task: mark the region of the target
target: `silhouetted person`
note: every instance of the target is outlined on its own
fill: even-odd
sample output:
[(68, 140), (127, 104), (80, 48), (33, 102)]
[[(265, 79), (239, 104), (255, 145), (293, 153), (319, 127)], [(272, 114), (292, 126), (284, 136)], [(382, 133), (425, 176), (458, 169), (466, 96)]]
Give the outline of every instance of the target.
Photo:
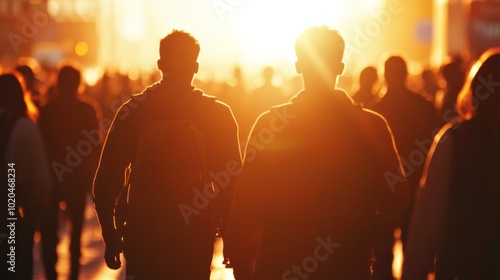
[(364, 108), (371, 108), (377, 101), (378, 95), (378, 91), (374, 88), (378, 80), (378, 76), (376, 68), (372, 67), (373, 66), (368, 66), (361, 71), (359, 79), (359, 89), (353, 97), (354, 101), (357, 103), (362, 104)]
[(344, 48), (344, 41), (337, 32), (326, 27), (316, 27), (304, 31), (297, 40), (295, 48), (297, 56), (296, 69), (303, 77), (304, 89), (287, 104), (273, 108), (259, 117), (254, 126), (246, 147), (243, 170), (238, 180), (228, 227), (227, 251), (234, 269), (235, 279), (371, 279), (372, 246), (377, 237), (376, 232), (394, 228), (400, 221), (408, 202), (408, 187), (404, 181), (390, 185), (384, 176), (386, 172), (401, 173), (401, 168), (390, 131), (384, 119), (378, 115), (354, 105), (345, 92), (336, 89), (337, 78), (344, 70), (342, 59)]
[[(5, 182), (1, 192), (4, 202), (0, 217), (3, 224), (0, 230), (0, 252), (1, 270), (0, 279), (33, 279), (33, 243), (34, 233), (40, 222), (43, 214), (48, 208), (51, 183), (48, 163), (41, 135), (37, 126), (28, 116), (23, 90), (20, 81), (12, 74), (5, 74), (0, 76), (0, 135), (0, 159), (2, 163), (1, 175)], [(17, 218), (17, 220), (6, 220), (9, 218)], [(12, 208), (12, 212), (6, 208)]]
[[(387, 91), (381, 101), (373, 106), (373, 110), (383, 115), (386, 119), (392, 130), (398, 151), (400, 155), (410, 188), (410, 207), (407, 212), (405, 220), (400, 226), (402, 229), (402, 239), (404, 244), (408, 221), (411, 211), (411, 204), (413, 201), (414, 194), (421, 176), (426, 155), (433, 138), (433, 129), (439, 129), (439, 125), (436, 120), (436, 114), (433, 104), (414, 92), (408, 89), (406, 84), (408, 75), (407, 64), (405, 60), (400, 56), (391, 56), (385, 61), (384, 70), (384, 75), (387, 86)], [(374, 279), (392, 279), (392, 263), (393, 259), (392, 248), (389, 250), (387, 245), (382, 244), (382, 249), (376, 251), (376, 256), (378, 263), (375, 267)], [(393, 232), (387, 232), (386, 244), (393, 244), (394, 240)], [(391, 176), (390, 180), (399, 181), (405, 180), (402, 176), (397, 175)]]
[(430, 153), (409, 232), (403, 272), (403, 280), (416, 279), (425, 279), (435, 260), (435, 272), (437, 280), (452, 279), (500, 279), (500, 257), (498, 253), (500, 249), (500, 183), (500, 71), (500, 47), (488, 51), (481, 56), (471, 69), (457, 100), (457, 110), (462, 120), (450, 122), (443, 127), (435, 139)]
[(58, 258), (56, 248), (58, 244), (58, 215), (61, 201), (65, 202), (71, 225), (71, 239), (70, 246), (71, 264), (70, 279), (77, 279), (79, 273), (81, 252), (80, 247), (80, 242), (84, 217), (84, 211), (88, 195), (91, 189), (93, 174), (96, 164), (96, 157), (100, 144), (100, 134), (95, 109), (90, 105), (78, 99), (78, 89), (81, 82), (81, 72), (72, 66), (67, 65), (60, 68), (58, 73), (56, 87), (57, 97), (41, 109), (39, 125), (43, 136), (52, 171), (54, 186), (51, 198), (51, 205), (50, 212), (44, 220), (42, 226), (42, 248), (45, 271), (47, 279), (57, 279), (57, 272), (55, 268)]
[[(132, 279), (209, 279), (214, 240), (217, 225), (223, 234), (224, 229), (218, 221), (226, 219), (237, 171), (241, 166), (237, 125), (229, 107), (196, 89), (191, 85), (194, 74), (199, 70), (197, 60), (200, 48), (197, 40), (187, 32), (175, 30), (160, 41), (160, 58), (157, 63), (163, 79), (124, 103), (117, 113), (107, 137), (94, 183), (94, 200), (106, 247), (105, 259), (108, 267), (115, 269), (121, 267), (120, 254), (123, 248), (127, 262), (126, 273)], [(161, 156), (156, 161), (143, 159), (143, 140), (150, 139), (147, 133), (153, 127), (174, 122), (186, 122), (200, 131), (205, 151), (197, 155), (206, 159), (206, 173), (211, 177), (204, 186), (194, 184), (179, 190), (179, 185), (168, 181), (176, 180), (187, 172), (184, 168), (192, 165), (196, 159), (173, 161), (168, 168), (155, 172), (155, 165), (182, 156), (173, 151), (163, 155), (161, 147), (155, 146)], [(123, 234), (121, 221), (116, 227), (114, 219), (123, 220), (120, 214), (114, 214), (116, 201), (122, 192), (128, 194), (128, 203), (126, 207), (126, 225)], [(131, 185), (124, 188), (124, 171), (131, 165)], [(189, 173), (181, 179), (196, 181), (204, 174)], [(154, 189), (146, 182), (149, 177), (158, 178)], [(182, 153), (186, 156), (196, 151), (193, 149)], [(151, 165), (151, 170), (145, 170), (140, 166)], [(176, 140), (173, 134), (167, 141)]]
[(436, 75), (433, 70), (429, 69), (424, 69), (422, 73), (421, 74), (422, 84), (422, 91), (421, 93), (424, 98), (429, 101), (433, 103), (436, 97), (436, 95), (441, 89), (437, 78)]
[(241, 68), (237, 66), (232, 71), (232, 76), (229, 81), (223, 84), (222, 85), (217, 96), (218, 99), (230, 106), (239, 125), (240, 129), (240, 136), (247, 135), (249, 129), (251, 124), (249, 124), (245, 117), (251, 112), (251, 108), (249, 102), (249, 96), (244, 79), (243, 72)]
[(242, 128), (244, 135), (245, 139), (254, 120), (262, 113), (268, 110), (273, 106), (275, 106), (285, 102), (286, 100), (284, 97), (280, 88), (273, 85), (272, 81), (274, 76), (274, 69), (271, 67), (265, 67), (262, 72), (262, 77), (264, 82), (262, 86), (261, 86), (251, 93), (250, 100), (249, 104), (250, 110), (246, 115), (246, 122), (249, 122), (248, 126), (245, 127), (249, 129), (247, 131)]
[(439, 112), (440, 112), (440, 116), (443, 116), (443, 122), (449, 122), (452, 118), (457, 116), (455, 108), (456, 101), (458, 94), (463, 86), (465, 79), (465, 74), (462, 68), (461, 61), (456, 58), (455, 60), (443, 66), (441, 70), (442, 75), (446, 82), (446, 86), (444, 90), (444, 96), (442, 97), (442, 101)]
[(27, 65), (20, 65), (16, 67), (16, 71), (18, 71), (23, 77), (25, 81), (26, 89), (27, 90), (29, 91), (31, 99), (38, 109), (39, 107), (40, 109), (40, 102), (41, 98), (40, 93), (36, 88), (36, 84), (37, 80), (33, 71), (32, 68)]

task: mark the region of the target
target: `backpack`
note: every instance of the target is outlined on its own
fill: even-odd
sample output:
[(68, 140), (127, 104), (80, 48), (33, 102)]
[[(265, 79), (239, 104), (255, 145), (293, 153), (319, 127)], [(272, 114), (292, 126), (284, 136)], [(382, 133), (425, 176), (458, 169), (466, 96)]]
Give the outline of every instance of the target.
[[(191, 205), (197, 189), (205, 192), (210, 181), (208, 178), (206, 145), (204, 136), (200, 129), (191, 122), (183, 119), (159, 119), (153, 121), (145, 127), (138, 140), (136, 160), (127, 170), (125, 187), (120, 195), (115, 211), (115, 222), (118, 229), (125, 235), (130, 231), (141, 232), (154, 232), (159, 233), (154, 237), (161, 237), (160, 233), (169, 233), (174, 238), (183, 236), (188, 231), (196, 229), (206, 232), (207, 227), (211, 227), (210, 215), (211, 213), (208, 209), (202, 214), (188, 217), (179, 209), (180, 205)], [(213, 192), (213, 187), (209, 185), (208, 190)], [(191, 226), (192, 220), (197, 225)], [(154, 230), (145, 231), (146, 227)]]

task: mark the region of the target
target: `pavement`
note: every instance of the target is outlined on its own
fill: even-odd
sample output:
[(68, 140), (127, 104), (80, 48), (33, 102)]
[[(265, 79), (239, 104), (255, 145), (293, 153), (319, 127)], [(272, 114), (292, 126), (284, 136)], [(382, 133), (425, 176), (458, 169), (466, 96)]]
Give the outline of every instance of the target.
[[(122, 268), (118, 270), (112, 270), (106, 267), (104, 260), (104, 244), (102, 240), (101, 233), (97, 218), (92, 204), (89, 199), (85, 212), (85, 217), (84, 226), (82, 234), (82, 254), (81, 261), (80, 280), (126, 280), (124, 267), (125, 261), (122, 254)], [(69, 233), (70, 223), (61, 223), (59, 231), (60, 242), (57, 249), (59, 258), (56, 268), (58, 272), (58, 280), (64, 280), (68, 279), (70, 268), (69, 243), (70, 243)], [(217, 239), (215, 244), (214, 255), (211, 269), (212, 271), (210, 280), (234, 280), (232, 269), (226, 269), (222, 264), (223, 259), (222, 252), (222, 239)], [(35, 236), (34, 257), (34, 280), (45, 280), (41, 256), (40, 236), (37, 232)], [(64, 221), (64, 211), (59, 218)]]
[[(125, 261), (122, 254), (122, 268), (118, 270), (112, 270), (106, 267), (104, 260), (104, 244), (102, 240), (100, 229), (93, 205), (89, 198), (85, 212), (85, 217), (84, 226), (82, 234), (82, 250), (80, 280), (126, 280), (124, 271)], [(69, 244), (69, 223), (61, 223), (59, 231), (60, 242), (57, 249), (59, 258), (56, 269), (59, 275), (58, 280), (64, 280), (68, 279), (70, 267)], [(222, 264), (223, 259), (222, 250), (222, 240), (218, 238), (215, 244), (214, 252), (211, 269), (211, 275), (210, 280), (234, 280), (232, 269), (226, 269)], [(45, 280), (41, 256), (40, 236), (38, 232), (35, 236), (34, 257), (34, 280)], [(393, 265), (393, 272), (398, 280), (401, 274), (402, 256), (402, 249), (401, 242), (397, 241), (394, 248), (395, 259)], [(63, 211), (59, 219), (64, 220)]]

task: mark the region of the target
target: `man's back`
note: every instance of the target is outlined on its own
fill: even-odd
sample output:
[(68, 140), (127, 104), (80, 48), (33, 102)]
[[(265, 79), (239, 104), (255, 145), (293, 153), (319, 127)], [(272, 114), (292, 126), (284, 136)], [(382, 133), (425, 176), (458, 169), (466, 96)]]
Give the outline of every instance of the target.
[(230, 227), (236, 238), (233, 242), (235, 259), (245, 259), (244, 252), (251, 252), (255, 244), (254, 238), (262, 231), (261, 251), (254, 251), (256, 265), (254, 277), (258, 279), (307, 279), (323, 279), (335, 277), (339, 279), (370, 279), (371, 248), (378, 228), (385, 228), (397, 222), (400, 211), (405, 207), (405, 188), (389, 186), (384, 177), (384, 171), (398, 172), (398, 160), (394, 150), (391, 135), (383, 119), (377, 115), (354, 106), (345, 93), (337, 91), (329, 94), (302, 92), (287, 105), (273, 109), (257, 121), (247, 148), (244, 168), (239, 180)]
[(56, 168), (56, 179), (60, 182), (64, 179), (72, 178), (77, 181), (86, 180), (89, 188), (92, 177), (93, 167), (90, 154), (96, 153), (97, 147), (91, 146), (90, 148), (82, 143), (87, 142), (86, 133), (99, 130), (96, 112), (92, 106), (76, 98), (70, 97), (56, 99), (41, 109), (39, 124), (40, 128), (47, 150), (49, 161), (53, 164), (56, 162), (72, 170), (70, 173), (65, 169)]
[[(137, 151), (139, 139), (148, 125), (159, 120), (185, 120), (191, 123), (202, 132), (206, 147), (207, 171), (216, 174), (226, 169), (226, 165), (233, 160), (239, 164), (239, 151), (236, 124), (229, 108), (225, 105), (191, 88), (182, 91), (168, 90), (158, 84), (135, 96), (118, 111), (107, 138), (94, 184), (94, 196), (103, 231), (113, 226), (109, 223), (110, 209), (114, 208), (114, 201), (122, 191), (124, 170), (130, 163), (132, 168), (131, 174), (132, 182), (130, 188), (125, 231), (125, 255), (130, 264), (140, 265), (142, 261), (152, 268), (146, 275), (157, 277), (160, 270), (177, 279), (189, 279), (191, 273), (209, 273), (216, 227), (214, 216), (220, 219), (227, 210), (232, 189), (229, 182), (223, 186), (217, 186), (219, 191), (216, 195), (212, 193), (205, 194), (201, 185), (201, 195), (190, 188), (184, 191), (191, 193), (186, 201), (178, 201), (174, 204), (167, 206), (169, 199), (162, 196), (158, 190), (146, 189), (140, 182), (134, 181)], [(167, 219), (165, 208), (169, 211), (173, 209), (176, 219)], [(172, 170), (164, 170), (165, 176), (176, 176)], [(133, 272), (134, 268), (127, 265), (127, 270)], [(164, 185), (165, 190), (176, 187)], [(149, 257), (144, 257), (145, 252), (149, 252)], [(192, 267), (191, 272), (186, 266)]]

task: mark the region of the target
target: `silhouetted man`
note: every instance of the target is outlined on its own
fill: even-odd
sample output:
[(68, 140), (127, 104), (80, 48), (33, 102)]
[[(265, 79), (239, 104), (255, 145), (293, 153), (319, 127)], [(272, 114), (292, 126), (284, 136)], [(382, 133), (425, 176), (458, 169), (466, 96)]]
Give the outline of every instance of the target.
[(275, 75), (273, 67), (267, 66), (262, 71), (263, 84), (252, 92), (251, 97), (251, 105), (253, 121), (262, 113), (268, 110), (272, 107), (283, 103), (286, 101), (283, 94), (281, 89), (273, 84), (272, 80)]
[[(200, 49), (197, 40), (188, 33), (175, 30), (160, 41), (160, 58), (157, 64), (163, 79), (125, 102), (117, 112), (107, 137), (94, 183), (94, 200), (106, 247), (105, 259), (108, 267), (115, 269), (119, 268), (123, 236), (124, 254), (127, 261), (126, 274), (131, 279), (209, 279), (214, 240), (217, 226), (227, 213), (236, 175), (241, 167), (237, 125), (229, 107), (195, 89), (191, 84), (198, 67), (197, 59)], [(189, 128), (196, 127), (201, 135), (204, 151), (199, 156), (204, 157), (209, 181), (203, 186), (179, 189), (179, 184), (162, 182), (179, 178), (196, 181), (204, 174), (193, 174), (190, 178), (183, 177), (186, 173), (183, 166), (189, 166), (194, 162), (178, 160), (159, 172), (148, 172), (175, 157), (191, 154), (195, 150), (187, 150), (180, 155), (173, 151), (165, 155), (159, 150), (158, 162), (143, 159), (142, 145), (151, 127), (175, 122), (180, 130), (187, 124)], [(115, 201), (119, 200), (122, 192), (129, 198), (126, 208), (126, 223), (124, 235), (121, 231), (120, 207), (115, 209)], [(124, 171), (131, 165), (130, 187), (124, 190)], [(153, 177), (152, 185), (157, 184), (156, 189), (149, 189), (148, 177)], [(172, 127), (160, 133), (178, 130)], [(151, 170), (144, 170), (144, 166), (149, 164)], [(168, 148), (169, 143), (164, 143), (162, 148)]]
[(399, 222), (408, 202), (408, 190), (405, 181), (390, 185), (384, 176), (386, 172), (401, 173), (401, 168), (390, 131), (384, 119), (378, 115), (355, 106), (345, 92), (336, 89), (337, 78), (344, 70), (342, 59), (344, 48), (344, 41), (338, 33), (325, 27), (316, 27), (307, 30), (297, 38), (295, 49), (297, 57), (296, 68), (303, 78), (304, 89), (287, 104), (273, 108), (259, 117), (255, 124), (246, 148), (243, 170), (238, 180), (228, 227), (227, 251), (233, 265), (236, 279), (371, 279), (372, 246), (377, 236), (376, 232), (391, 229)]
[(378, 98), (377, 93), (378, 95), (378, 90), (374, 90), (375, 85), (378, 80), (378, 76), (376, 68), (372, 67), (373, 66), (368, 66), (361, 71), (359, 79), (359, 89), (353, 97), (355, 102), (363, 105), (363, 108), (367, 108), (370, 109), (376, 103)]
[[(70, 245), (71, 261), (70, 279), (77, 279), (80, 265), (79, 260), (81, 255), (80, 248), (80, 240), (84, 218), (84, 212), (87, 196), (90, 192), (94, 170), (96, 166), (99, 141), (99, 128), (95, 109), (87, 103), (80, 101), (77, 97), (81, 79), (81, 72), (72, 66), (63, 66), (59, 71), (56, 85), (57, 97), (40, 110), (39, 126), (43, 137), (52, 171), (54, 185), (49, 214), (42, 222), (41, 234), (42, 238), (43, 255), (46, 277), (50, 279), (57, 279), (57, 273), (55, 267), (57, 262), (58, 226), (58, 214), (61, 201), (64, 201), (71, 221), (71, 241)], [(92, 139), (90, 143), (89, 135)]]
[[(385, 63), (384, 74), (387, 86), (387, 92), (379, 103), (373, 106), (373, 110), (381, 114), (385, 117), (393, 132), (395, 141), (400, 155), (410, 189), (410, 205), (414, 199), (414, 194), (420, 180), (426, 155), (433, 139), (433, 130), (439, 130), (439, 125), (436, 120), (436, 112), (432, 103), (407, 88), (407, 79), (408, 73), (406, 60), (399, 56), (390, 56)], [(392, 249), (387, 251), (387, 246), (381, 245), (383, 249), (378, 250), (377, 257), (379, 260), (375, 274), (375, 279), (387, 279), (392, 276)], [(401, 226), (403, 243), (405, 240), (406, 230), (411, 211), (411, 204), (405, 218)], [(391, 181), (401, 181), (405, 179), (397, 174), (390, 174)], [(393, 244), (393, 233), (387, 233), (387, 244)]]

